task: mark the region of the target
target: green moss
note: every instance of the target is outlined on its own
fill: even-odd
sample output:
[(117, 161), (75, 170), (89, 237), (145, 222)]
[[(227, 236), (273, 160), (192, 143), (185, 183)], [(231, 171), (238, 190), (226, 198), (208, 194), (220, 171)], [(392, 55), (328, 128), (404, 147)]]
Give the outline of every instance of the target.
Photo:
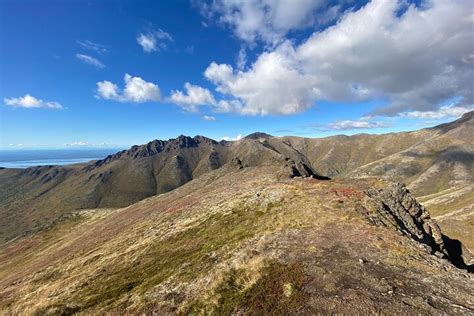
[(300, 265), (294, 264), (287, 265), (276, 261), (271, 261), (261, 272), (262, 276), (254, 285), (249, 288), (245, 286), (246, 274), (242, 269), (238, 270), (234, 269), (230, 270), (225, 279), (216, 287), (215, 292), (218, 304), (214, 305), (210, 302), (200, 301), (193, 302), (182, 314), (196, 314), (229, 315), (237, 311), (252, 315), (288, 315), (301, 311), (308, 298), (308, 294), (304, 290), (304, 285), (309, 280), (303, 269)]
[(36, 310), (31, 314), (35, 316), (52, 315), (72, 315), (78, 312), (80, 308), (63, 305), (54, 305), (44, 308), (40, 308)]
[(35, 284), (39, 284), (51, 282), (58, 279), (62, 276), (62, 273), (60, 271), (56, 270), (49, 270), (51, 271), (46, 271), (41, 274), (37, 277), (33, 279), (32, 283)]
[(240, 280), (243, 274), (243, 270), (238, 270), (232, 269), (224, 280), (224, 281), (220, 283), (216, 289), (216, 293), (219, 295), (217, 308), (216, 309), (216, 314), (221, 315), (228, 315), (232, 313), (236, 307), (240, 306), (244, 298), (245, 298), (244, 285)]
[(118, 278), (117, 283), (112, 283), (106, 284), (102, 287), (97, 288), (98, 291), (97, 294), (94, 294), (87, 297), (87, 303), (86, 307), (98, 305), (109, 305), (115, 300), (125, 294), (129, 292), (136, 286), (136, 282), (130, 282), (124, 277)]
[[(241, 306), (250, 314), (255, 315), (286, 315), (293, 314), (303, 308), (305, 303), (308, 298), (308, 294), (304, 290), (304, 285), (309, 280), (302, 267), (296, 263), (288, 265), (282, 264), (278, 262), (272, 262), (268, 267), (264, 269), (262, 278), (247, 292)], [(287, 290), (291, 287), (291, 291)]]

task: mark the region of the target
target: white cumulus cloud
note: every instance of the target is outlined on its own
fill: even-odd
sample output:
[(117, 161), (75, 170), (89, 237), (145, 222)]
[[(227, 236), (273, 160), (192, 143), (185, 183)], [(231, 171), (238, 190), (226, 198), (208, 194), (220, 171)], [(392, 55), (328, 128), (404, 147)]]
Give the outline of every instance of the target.
[(244, 137), (240, 134), (236, 135), (238, 136), (232, 137), (227, 136), (221, 137), (221, 140), (228, 141), (237, 141), (243, 138)]
[(251, 1), (247, 0), (215, 0), (210, 3), (206, 2), (200, 2), (199, 5), (201, 13), (210, 20), (218, 16), (217, 21), (222, 24), (230, 27), (238, 38), (248, 43), (253, 44), (257, 41), (261, 41), (273, 45), (282, 40), (289, 31), (301, 29), (315, 24), (317, 20), (323, 18), (317, 14), (317, 9), (324, 9), (329, 14), (334, 15), (334, 11), (340, 6), (327, 6), (330, 1), (322, 0), (255, 0)]
[(440, 0), (429, 1), (429, 7), (417, 7), (412, 5), (400, 16), (396, 15), (404, 3), (393, 0), (373, 0), (357, 12), (352, 12), (343, 17), (336, 26), (314, 34), (298, 48), (297, 54), (303, 68), (308, 72), (318, 77), (323, 98), (340, 101), (382, 97), (388, 99), (390, 103), (388, 107), (376, 111), (375, 113), (393, 115), (403, 110), (412, 109), (425, 111), (436, 109), (442, 101), (457, 96), (462, 96), (472, 104), (473, 93), (470, 87), (473, 78), (472, 65), (463, 62), (463, 58), (474, 51), (474, 31), (472, 19), (472, 6), (469, 1), (463, 0), (456, 1)]
[(183, 92), (179, 90), (172, 91), (169, 101), (182, 107), (187, 110), (192, 112), (197, 111), (198, 107), (202, 105), (212, 105), (217, 104), (212, 94), (209, 90), (196, 85), (193, 85), (188, 82), (184, 85), (186, 92)]
[[(247, 70), (235, 69), (229, 64), (210, 63), (204, 74), (206, 78), (216, 85), (216, 90), (225, 95), (225, 101), (218, 101), (219, 109), (233, 111), (250, 115), (280, 114), (285, 115), (304, 111), (320, 100), (340, 102), (355, 102), (373, 99), (387, 100), (388, 105), (375, 110), (372, 115), (394, 115), (409, 111), (437, 111), (446, 100), (455, 97), (463, 97), (463, 105), (474, 104), (474, 64), (473, 60), (474, 45), (473, 8), (470, 0), (432, 0), (421, 6), (407, 5), (405, 1), (389, 0), (373, 0), (358, 10), (345, 12), (335, 25), (314, 33), (299, 45), (289, 40), (281, 40), (275, 47), (260, 54)], [(248, 23), (236, 19), (235, 26), (240, 38), (250, 40), (261, 35), (246, 31)], [(238, 23), (243, 23), (241, 32)]]
[(233, 97), (240, 101), (236, 103), (227, 101), (220, 103), (220, 110), (238, 111), (242, 114), (253, 115), (259, 115), (276, 114), (285, 115), (297, 113), (306, 110), (312, 106), (316, 97), (316, 92), (314, 88), (315, 80), (312, 76), (300, 72), (293, 58), (294, 52), (290, 44), (281, 45), (277, 51), (263, 53), (248, 71), (234, 71), (231, 65), (211, 63), (204, 73), (205, 77), (216, 85), (219, 92)]
[(63, 109), (63, 107), (60, 103), (53, 101), (45, 101), (38, 99), (34, 97), (29, 94), (24, 95), (26, 96), (15, 98), (16, 97), (8, 98), (4, 98), (4, 103), (8, 106), (14, 107), (29, 108), (38, 108), (59, 109)]
[(145, 33), (140, 33), (137, 37), (137, 43), (143, 48), (144, 52), (149, 53), (154, 51), (158, 51), (161, 49), (165, 49), (167, 46), (166, 42), (173, 41), (172, 36), (168, 33), (160, 29), (156, 30), (152, 30)]
[(130, 102), (139, 103), (155, 101), (159, 101), (161, 98), (161, 94), (159, 86), (151, 82), (148, 82), (139, 77), (133, 77), (126, 73), (124, 77), (125, 86), (122, 92), (117, 85), (109, 81), (102, 81), (97, 83), (97, 97), (112, 100), (123, 102)]
[(105, 66), (104, 64), (97, 59), (91, 56), (86, 55), (77, 53), (79, 54), (76, 54), (76, 58), (80, 60), (85, 63), (92, 65), (98, 68), (104, 68)]

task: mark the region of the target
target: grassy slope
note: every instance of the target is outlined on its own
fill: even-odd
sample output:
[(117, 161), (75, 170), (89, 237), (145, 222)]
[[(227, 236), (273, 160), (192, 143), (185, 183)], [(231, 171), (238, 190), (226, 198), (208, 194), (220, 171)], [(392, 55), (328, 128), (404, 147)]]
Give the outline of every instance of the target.
[(382, 188), (386, 183), (376, 179), (319, 181), (311, 180), (276, 180), (274, 168), (262, 167), (237, 171), (226, 169), (213, 171), (171, 192), (144, 200), (124, 209), (86, 212), (30, 237), (12, 243), (0, 252), (0, 308), (11, 313), (112, 312), (134, 311), (166, 313), (212, 312), (216, 314), (241, 313), (272, 313), (277, 314), (327, 312), (368, 312), (402, 313), (465, 312), (473, 308), (468, 295), (474, 288), (462, 272), (428, 254), (412, 241), (390, 229), (370, 225), (356, 209), (363, 199), (365, 189), (373, 186)]

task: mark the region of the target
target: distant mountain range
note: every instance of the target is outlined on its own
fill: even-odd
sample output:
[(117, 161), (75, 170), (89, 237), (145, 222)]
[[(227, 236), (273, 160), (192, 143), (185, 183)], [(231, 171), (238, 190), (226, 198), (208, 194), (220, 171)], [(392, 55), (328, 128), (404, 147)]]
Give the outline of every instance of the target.
[[(465, 241), (470, 248), (474, 248), (473, 240), (464, 236), (467, 228), (472, 233), (474, 193), (474, 111), (453, 122), (417, 131), (377, 135), (361, 134), (350, 136), (335, 136), (323, 138), (276, 137), (263, 133), (254, 133), (238, 141), (217, 141), (201, 136), (190, 137), (182, 136), (167, 141), (157, 140), (122, 151), (97, 161), (69, 166), (45, 166), (22, 169), (4, 169), (0, 171), (0, 241), (7, 241), (29, 231), (33, 231), (73, 210), (91, 208), (123, 207), (154, 195), (170, 191), (208, 172), (230, 164), (246, 167), (295, 164), (303, 174), (309, 172), (329, 178), (346, 177), (380, 176), (388, 179), (407, 183), (410, 189), (424, 204), (433, 208), (433, 215), (444, 216), (441, 220), (452, 224), (445, 228), (456, 237)], [(454, 212), (458, 215), (467, 216), (468, 220), (457, 221), (455, 216), (450, 216)]]

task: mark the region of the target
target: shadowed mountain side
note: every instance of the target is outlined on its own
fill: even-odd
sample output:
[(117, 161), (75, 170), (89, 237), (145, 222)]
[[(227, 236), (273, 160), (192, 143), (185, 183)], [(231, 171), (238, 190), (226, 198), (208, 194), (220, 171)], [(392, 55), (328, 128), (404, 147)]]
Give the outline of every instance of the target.
[(269, 165), (278, 165), (288, 169), (288, 175), (316, 176), (307, 163), (306, 158), (289, 148), (282, 154), (270, 146), (253, 138), (243, 139), (237, 142), (219, 142), (200, 136), (192, 137), (181, 136), (177, 138), (166, 141), (155, 140), (145, 145), (133, 147), (109, 156), (102, 160), (70, 166), (45, 166), (22, 169), (0, 169), (0, 240), (5, 241), (30, 231), (40, 229), (45, 224), (72, 210), (86, 208), (121, 207), (126, 206), (150, 196), (170, 191), (199, 176), (228, 164), (238, 168)]

